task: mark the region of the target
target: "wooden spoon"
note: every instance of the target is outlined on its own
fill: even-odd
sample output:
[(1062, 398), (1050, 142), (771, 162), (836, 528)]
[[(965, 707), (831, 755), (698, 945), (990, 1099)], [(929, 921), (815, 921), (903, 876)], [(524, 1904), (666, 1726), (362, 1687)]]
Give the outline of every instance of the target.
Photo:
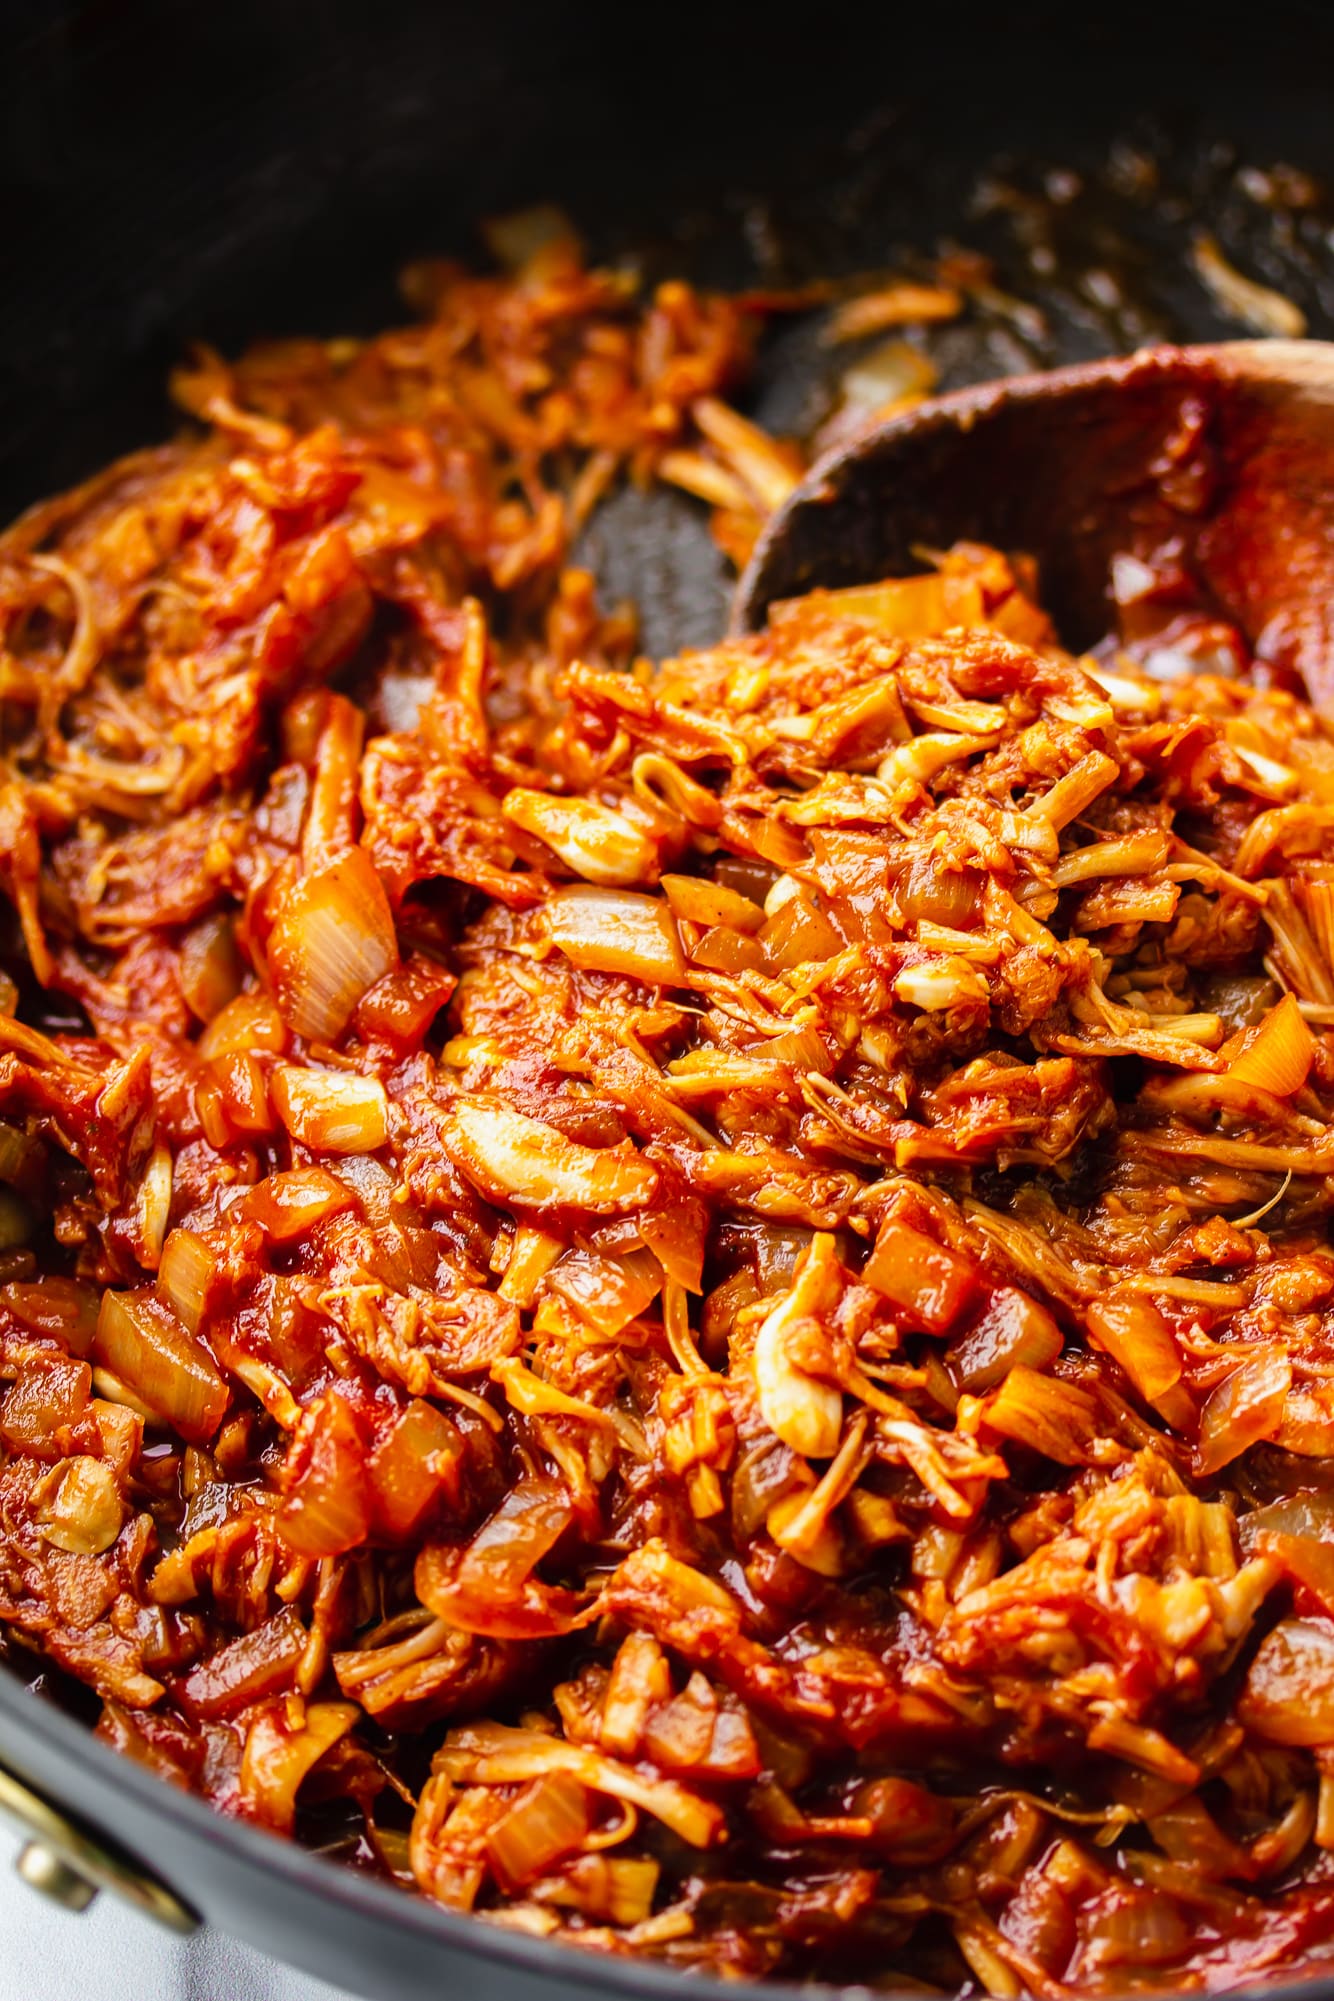
[(736, 591), (732, 628), (740, 633), (761, 627), (770, 604), (817, 587), (842, 587), (923, 568), (915, 552), (967, 538), (1037, 558), (1042, 599), (1066, 645), (1082, 650), (1115, 628), (1109, 584), (1114, 555), (1149, 557), (1175, 543), (1204, 609), (1235, 621), (1258, 660), (1301, 676), (1316, 704), (1334, 706), (1334, 342), (1259, 340), (1182, 348), (1168, 347), (970, 387), (892, 418), (817, 463), (767, 525)]

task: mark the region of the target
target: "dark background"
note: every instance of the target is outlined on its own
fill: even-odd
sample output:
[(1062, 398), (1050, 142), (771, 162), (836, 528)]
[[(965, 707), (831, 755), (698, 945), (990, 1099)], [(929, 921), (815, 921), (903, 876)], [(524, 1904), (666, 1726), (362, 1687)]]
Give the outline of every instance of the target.
[(980, 161), (999, 149), (1080, 158), (1146, 118), (1187, 153), (1223, 133), (1251, 152), (1334, 167), (1334, 7), (1015, 4), (1002, 12), (941, 4), (778, 7), (410, 5), (388, 0), (235, 0), (187, 5), (155, 0), (19, 5), (0, 0), (0, 513), (8, 513), (169, 424), (162, 378), (188, 338), (203, 334), (227, 348), (259, 332), (362, 330), (399, 314), (392, 275), (407, 254), (468, 248), (475, 215), (541, 198), (562, 199), (602, 243), (665, 241), (669, 257), (725, 279), (743, 279), (766, 261), (766, 242), (746, 199), (764, 189), (768, 212), (791, 210), (801, 245), (785, 262), (878, 263), (903, 239), (927, 244), (954, 220)]

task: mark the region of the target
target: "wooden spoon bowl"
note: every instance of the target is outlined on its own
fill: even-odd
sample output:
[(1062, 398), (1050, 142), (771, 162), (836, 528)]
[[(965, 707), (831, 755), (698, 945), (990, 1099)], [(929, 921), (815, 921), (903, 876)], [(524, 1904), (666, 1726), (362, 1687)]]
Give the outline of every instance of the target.
[(922, 568), (917, 552), (967, 538), (1037, 558), (1042, 600), (1067, 646), (1084, 649), (1115, 628), (1109, 585), (1112, 558), (1123, 553), (1149, 558), (1173, 543), (1198, 588), (1200, 607), (1235, 622), (1258, 660), (1301, 676), (1316, 704), (1334, 706), (1334, 343), (1271, 340), (1146, 349), (1134, 355), (983, 384), (925, 403), (882, 424), (818, 462), (768, 524), (737, 587), (732, 628), (740, 633), (762, 627), (770, 603), (817, 588), (847, 586)]

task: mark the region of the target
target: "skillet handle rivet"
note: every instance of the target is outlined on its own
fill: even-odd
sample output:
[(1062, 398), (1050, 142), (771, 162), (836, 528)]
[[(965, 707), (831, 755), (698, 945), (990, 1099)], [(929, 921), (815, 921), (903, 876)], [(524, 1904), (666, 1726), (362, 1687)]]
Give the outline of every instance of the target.
[(15, 1863), (17, 1873), (27, 1885), (67, 1911), (81, 1914), (98, 1896), (98, 1886), (81, 1874), (51, 1848), (39, 1841), (30, 1841), (22, 1848)]
[(154, 1875), (103, 1836), (80, 1824), (0, 1763), (0, 1817), (14, 1824), (26, 1841), (14, 1865), (21, 1879), (63, 1909), (81, 1913), (103, 1888), (180, 1935), (188, 1935), (199, 1927), (199, 1916)]

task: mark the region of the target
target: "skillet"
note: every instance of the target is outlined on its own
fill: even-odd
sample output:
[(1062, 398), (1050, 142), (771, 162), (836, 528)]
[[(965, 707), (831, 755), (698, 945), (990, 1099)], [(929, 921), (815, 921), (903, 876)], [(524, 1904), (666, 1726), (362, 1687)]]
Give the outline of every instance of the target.
[[(0, 506), (6, 514), (171, 428), (161, 384), (186, 341), (199, 334), (230, 348), (259, 333), (365, 331), (394, 319), (393, 270), (412, 253), (473, 251), (475, 218), (537, 200), (561, 200), (600, 253), (722, 285), (791, 286), (812, 275), (892, 268), (952, 237), (996, 257), (999, 286), (1040, 305), (1044, 322), (984, 311), (933, 341), (946, 387), (1167, 338), (1209, 341), (1244, 331), (1218, 310), (1188, 264), (1192, 232), (1208, 226), (1234, 261), (1298, 301), (1315, 336), (1334, 334), (1333, 216), (1301, 176), (1334, 175), (1327, 93), (1334, 25), (1320, 6), (1118, 6), (925, 9), (827, 10), (818, 21), (739, 8), (651, 15), (601, 4), (556, 10), (496, 0), (483, 9), (333, 0), (238, 0), (218, 11), (154, 0), (0, 10), (7, 112), (0, 153), (4, 224), (0, 263)], [(213, 1813), (91, 1740), (75, 1699), (32, 1682), (32, 1662), (0, 1658), (0, 1763), (18, 1784), (0, 1802), (32, 1816), (31, 1792), (50, 1804), (49, 1841), (96, 1836), (66, 1870), (34, 1853), (30, 1873), (73, 1902), (80, 1874), (103, 1872), (182, 1927), (200, 1916), (347, 1988), (414, 2001), (465, 1982), (473, 1995), (675, 1992), (680, 1976), (652, 1966), (582, 1955), (465, 1919)], [(650, 651), (711, 639), (724, 624), (728, 581), (701, 519), (674, 496), (623, 494), (603, 508), (584, 548), (608, 596), (638, 600)], [(802, 320), (779, 320), (762, 359), (752, 408), (763, 422), (798, 431), (818, 417), (836, 365)], [(1304, 1989), (1324, 2001), (1334, 1979)]]

